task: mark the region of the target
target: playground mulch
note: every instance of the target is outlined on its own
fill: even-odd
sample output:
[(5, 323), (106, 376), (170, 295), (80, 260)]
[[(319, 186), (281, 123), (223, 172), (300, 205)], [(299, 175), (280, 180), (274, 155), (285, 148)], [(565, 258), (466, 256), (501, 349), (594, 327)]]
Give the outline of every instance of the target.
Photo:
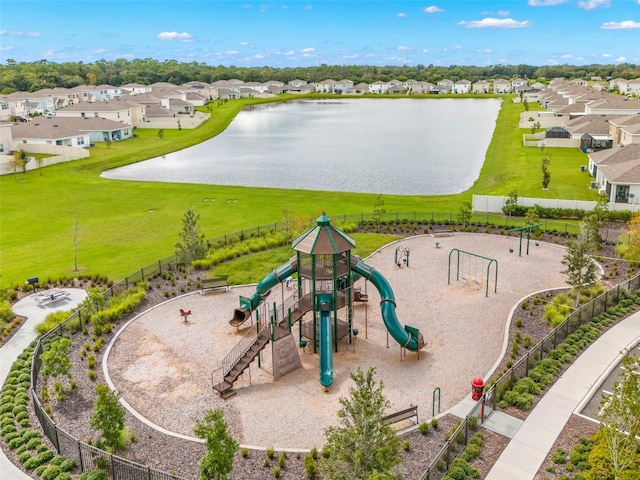
[[(150, 421), (173, 432), (191, 436), (196, 423), (210, 407), (223, 410), (232, 435), (243, 444), (281, 449), (304, 449), (323, 445), (325, 427), (336, 424), (340, 397), (346, 397), (350, 386), (349, 371), (375, 366), (377, 379), (384, 382), (386, 395), (391, 403), (390, 412), (416, 404), (422, 420), (438, 413), (438, 405), (431, 404), (435, 387), (441, 390), (440, 412), (450, 408), (469, 395), (471, 379), (477, 376), (486, 378), (503, 356), (505, 330), (511, 309), (523, 297), (535, 291), (565, 285), (561, 270), (562, 249), (550, 244), (530, 245), (530, 255), (518, 256), (517, 240), (481, 234), (457, 234), (450, 237), (412, 237), (381, 249), (365, 261), (386, 276), (394, 291), (400, 323), (419, 328), (428, 344), (420, 354), (408, 352), (401, 357), (401, 349), (387, 333), (379, 311), (379, 296), (372, 284), (360, 285), (369, 293), (370, 303), (355, 305), (355, 326), (361, 331), (353, 345), (342, 341), (334, 358), (334, 384), (325, 392), (318, 382), (318, 357), (308, 350), (300, 352), (303, 367), (275, 381), (271, 378), (269, 349), (265, 349), (261, 369), (254, 365), (236, 384), (237, 395), (225, 401), (213, 393), (211, 386), (218, 378), (216, 370), (226, 354), (235, 347), (250, 327), (234, 329), (228, 323), (240, 295), (251, 295), (256, 288), (247, 286), (201, 295), (197, 293), (175, 299), (158, 306), (132, 321), (116, 340), (108, 362), (109, 373), (116, 387), (131, 407)], [(460, 274), (470, 279), (456, 281), (456, 261), (448, 262), (453, 247), (498, 260), (498, 286), (495, 294), (492, 267), (489, 294), (485, 297), (487, 261), (462, 256)], [(409, 266), (395, 266), (395, 249), (399, 246), (409, 250)], [(266, 302), (278, 302), (290, 292), (283, 286), (275, 287)], [(180, 308), (193, 311), (186, 323), (179, 314)], [(446, 283), (450, 272), (451, 284)]]

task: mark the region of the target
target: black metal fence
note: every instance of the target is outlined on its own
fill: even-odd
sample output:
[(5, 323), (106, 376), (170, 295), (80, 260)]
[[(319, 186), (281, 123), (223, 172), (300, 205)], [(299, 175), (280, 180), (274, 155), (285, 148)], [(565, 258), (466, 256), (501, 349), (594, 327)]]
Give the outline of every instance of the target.
[[(36, 393), (39, 372), (41, 367), (40, 357), (44, 344), (55, 336), (73, 336), (81, 331), (88, 320), (89, 315), (79, 309), (57, 327), (40, 338), (34, 351), (31, 373), (31, 389), (35, 412), (45, 434), (60, 454), (75, 460), (83, 472), (91, 471), (98, 467), (106, 469), (114, 480), (181, 480), (180, 477), (152, 469), (97, 449), (74, 438), (56, 425), (45, 411)], [(387, 212), (380, 214), (368, 213), (337, 215), (331, 217), (335, 224), (360, 224), (369, 222), (373, 225), (410, 222), (426, 224), (442, 223), (449, 224), (456, 224), (459, 213), (435, 212)], [(148, 280), (174, 267), (177, 261), (174, 254), (154, 262), (129, 275), (109, 288), (103, 295), (107, 298), (126, 290), (139, 282)], [(288, 232), (289, 227), (286, 222), (277, 222), (242, 230), (206, 240), (209, 248), (225, 246), (250, 238), (274, 232)], [(473, 225), (494, 225), (507, 228), (523, 225), (524, 219), (506, 217), (498, 214), (472, 214), (468, 222)], [(578, 226), (576, 222), (558, 222), (550, 220), (542, 222), (542, 231), (553, 231), (567, 234), (578, 233)], [(534, 352), (542, 351), (550, 347), (549, 336), (553, 336), (553, 346), (558, 341), (559, 335), (554, 332), (561, 328), (567, 329), (576, 322), (575, 313), (541, 342), (542, 346), (531, 349), (527, 358)], [(448, 467), (450, 461), (459, 454), (458, 448), (449, 441), (438, 457)], [(603, 304), (597, 299), (584, 307), (579, 311), (587, 309), (591, 304), (591, 318), (608, 306), (606, 293)], [(423, 478), (431, 479), (442, 478), (435, 473), (440, 471), (435, 466), (435, 461), (424, 474)], [(491, 391), (501, 385), (514, 380), (506, 379), (508, 372), (493, 386)], [(466, 446), (469, 415), (457, 430), (464, 428)], [(513, 379), (523, 369), (521, 360), (513, 369)], [(635, 289), (639, 289), (640, 279), (636, 275), (628, 284), (635, 280)], [(309, 226), (314, 225), (315, 219), (309, 219)], [(564, 339), (567, 334), (565, 330), (560, 336)], [(578, 325), (582, 317), (578, 316)]]
[(422, 480), (439, 480), (445, 476), (450, 464), (464, 449), (469, 439), (469, 418), (478, 417), (481, 425), (490, 412), (496, 409), (497, 404), (505, 393), (512, 388), (518, 380), (528, 375), (529, 371), (533, 368), (572, 333), (619, 302), (622, 291), (637, 292), (640, 288), (640, 273), (602, 294), (575, 311), (534, 346), (527, 350), (526, 354), (490, 386), (481, 399), (474, 406), (421, 477)]

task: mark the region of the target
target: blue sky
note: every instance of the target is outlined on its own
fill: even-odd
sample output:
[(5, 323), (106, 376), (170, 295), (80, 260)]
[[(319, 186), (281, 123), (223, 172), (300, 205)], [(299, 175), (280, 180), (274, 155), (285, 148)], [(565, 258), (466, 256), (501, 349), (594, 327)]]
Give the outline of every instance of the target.
[(346, 1), (318, 0), (262, 1), (155, 0), (139, 1), (109, 0), (56, 1), (0, 0), (0, 60), (33, 61), (44, 59), (55, 62), (150, 58), (221, 65), (276, 67), (355, 64), (366, 65), (466, 65), (527, 64), (536, 65), (640, 62), (640, 0), (547, 0), (473, 1), (451, 0), (401, 1)]

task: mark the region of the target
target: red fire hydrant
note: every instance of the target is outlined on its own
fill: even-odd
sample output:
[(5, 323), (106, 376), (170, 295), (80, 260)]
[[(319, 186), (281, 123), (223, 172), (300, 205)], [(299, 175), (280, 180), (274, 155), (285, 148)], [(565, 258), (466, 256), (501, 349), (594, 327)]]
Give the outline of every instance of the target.
[(476, 377), (471, 381), (472, 391), (471, 396), (472, 400), (477, 401), (482, 398), (484, 392), (484, 388), (485, 384), (482, 378)]

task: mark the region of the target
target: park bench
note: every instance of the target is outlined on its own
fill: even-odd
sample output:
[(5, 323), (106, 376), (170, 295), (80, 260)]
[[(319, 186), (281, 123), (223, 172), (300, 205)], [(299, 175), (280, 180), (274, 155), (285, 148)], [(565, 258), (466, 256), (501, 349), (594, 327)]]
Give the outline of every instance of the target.
[(384, 416), (382, 422), (384, 426), (392, 425), (406, 420), (410, 420), (413, 425), (418, 425), (419, 421), (417, 409), (417, 405), (413, 406), (414, 405), (394, 413)]
[(213, 290), (221, 288), (225, 288), (227, 292), (229, 289), (228, 276), (222, 276), (220, 277), (209, 278), (201, 280), (201, 294), (205, 294), (205, 292), (209, 290)]
[(432, 225), (432, 233), (431, 233), (433, 237), (444, 235), (451, 236), (453, 235), (453, 230), (451, 226), (447, 225)]
[(45, 305), (50, 303), (54, 303), (67, 297), (70, 296), (70, 293), (65, 291), (57, 291), (49, 294), (45, 293), (41, 293), (35, 296), (34, 298), (37, 303), (41, 305)]

